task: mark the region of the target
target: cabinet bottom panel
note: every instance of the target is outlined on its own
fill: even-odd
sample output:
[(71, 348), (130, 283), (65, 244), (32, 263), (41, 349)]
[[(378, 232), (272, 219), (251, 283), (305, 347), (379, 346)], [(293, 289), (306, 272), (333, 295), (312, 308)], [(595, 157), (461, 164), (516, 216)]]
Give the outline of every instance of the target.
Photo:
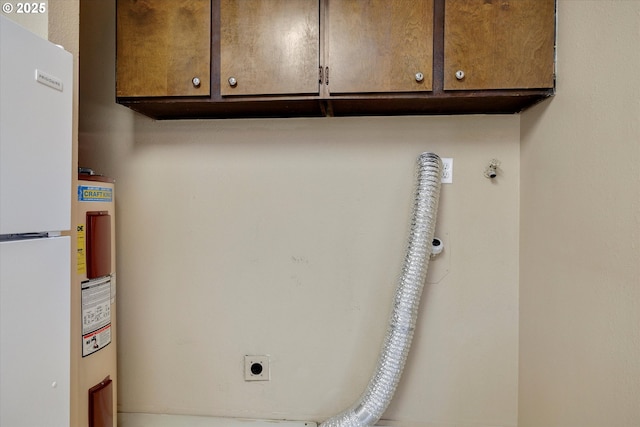
[(157, 120), (180, 119), (246, 118), (322, 117), (327, 116), (418, 115), (491, 114), (508, 114), (517, 113), (555, 94), (553, 89), (524, 91), (458, 91), (436, 95), (394, 94), (339, 96), (328, 98), (261, 98), (253, 97), (215, 100), (211, 99), (167, 98), (118, 98), (118, 103)]

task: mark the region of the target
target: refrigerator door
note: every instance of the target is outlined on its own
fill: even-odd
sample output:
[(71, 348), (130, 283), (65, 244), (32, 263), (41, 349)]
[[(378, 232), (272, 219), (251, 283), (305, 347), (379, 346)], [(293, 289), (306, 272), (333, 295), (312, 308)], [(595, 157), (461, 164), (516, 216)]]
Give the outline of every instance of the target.
[(72, 137), (72, 96), (73, 90), (72, 55), (62, 49), (30, 32), (0, 14), (0, 235), (24, 233), (69, 230), (72, 187), (71, 143)]
[(2, 377), (0, 383), (0, 426), (23, 427), (45, 426), (50, 427), (69, 427), (70, 415), (70, 237), (61, 237), (0, 242), (0, 338), (0, 371)]

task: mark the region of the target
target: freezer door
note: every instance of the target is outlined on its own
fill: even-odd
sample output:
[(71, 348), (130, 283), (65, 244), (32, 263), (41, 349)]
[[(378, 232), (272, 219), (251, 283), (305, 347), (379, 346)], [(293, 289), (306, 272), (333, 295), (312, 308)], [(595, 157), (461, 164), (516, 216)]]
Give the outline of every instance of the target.
[(72, 95), (73, 91), (72, 54), (30, 32), (0, 15), (0, 235), (5, 234), (69, 230), (72, 187)]
[(56, 427), (69, 427), (70, 417), (70, 238), (66, 236), (53, 238), (0, 242), (0, 409), (0, 426), (23, 427), (45, 426)]

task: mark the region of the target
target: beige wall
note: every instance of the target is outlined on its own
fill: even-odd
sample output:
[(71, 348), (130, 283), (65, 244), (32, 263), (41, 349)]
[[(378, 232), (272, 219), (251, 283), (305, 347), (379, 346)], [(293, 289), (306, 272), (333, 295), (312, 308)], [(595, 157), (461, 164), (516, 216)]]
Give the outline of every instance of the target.
[[(372, 373), (391, 306), (390, 299), (400, 272), (409, 219), (415, 158), (426, 149), (455, 159), (454, 183), (443, 188), (438, 234), (445, 240), (447, 255), (433, 264), (444, 278), (426, 289), (414, 348), (398, 396), (384, 416), (407, 425), (515, 426), (517, 419), (519, 116), (496, 116), (177, 121), (155, 122), (114, 103), (113, 50), (114, 30), (113, 7), (105, 2), (83, 1), (82, 106), (80, 161), (117, 179), (120, 410), (137, 411), (321, 420), (355, 402)], [(246, 383), (243, 378), (244, 354), (270, 354), (272, 381), (264, 383)], [(484, 167), (494, 156), (502, 160), (503, 173), (494, 184), (483, 176)]]
[[(43, 38), (48, 39), (50, 34), (48, 26), (49, 16), (49, 9), (48, 0), (40, 0), (36, 2), (32, 2), (11, 0), (5, 0), (0, 3), (0, 14), (10, 19)], [(57, 31), (52, 29), (51, 35), (57, 37)], [(36, 7), (32, 7), (35, 3)], [(58, 4), (55, 9), (58, 9)], [(31, 13), (26, 13), (28, 11)]]
[[(109, 141), (124, 153), (117, 165), (107, 165), (118, 178), (120, 346), (122, 411), (163, 411), (274, 418), (321, 419), (351, 403), (358, 396), (371, 373), (385, 327), (395, 281), (400, 272), (412, 190), (415, 156), (427, 149), (455, 158), (455, 183), (444, 188), (438, 233), (444, 236), (451, 258), (449, 275), (426, 290), (419, 330), (406, 378), (387, 417), (407, 421), (515, 425), (516, 417), (517, 365), (518, 117), (275, 120), (260, 120), (160, 123), (137, 117), (134, 142)], [(271, 383), (245, 383), (242, 374), (243, 354), (271, 354), (273, 364)], [(503, 161), (505, 173), (495, 186), (482, 176), (485, 163), (494, 155)]]
[(558, 93), (554, 101), (522, 114), (520, 294), (520, 349), (519, 426), (565, 427), (639, 426), (640, 420), (640, 80), (635, 72), (640, 66), (640, 1), (568, 1), (559, 2)]

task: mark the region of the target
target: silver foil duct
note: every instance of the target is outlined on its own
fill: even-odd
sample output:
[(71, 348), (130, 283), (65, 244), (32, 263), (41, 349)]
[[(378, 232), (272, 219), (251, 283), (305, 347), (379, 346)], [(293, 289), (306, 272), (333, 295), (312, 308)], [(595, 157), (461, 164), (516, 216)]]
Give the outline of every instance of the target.
[(357, 402), (345, 411), (321, 423), (320, 427), (361, 427), (374, 425), (380, 418), (390, 403), (400, 379), (411, 344), (418, 313), (420, 299), (426, 277), (433, 242), (440, 191), (442, 162), (435, 153), (423, 153), (417, 159), (417, 180), (410, 235), (401, 276), (394, 298), (393, 308), (382, 350), (374, 373), (365, 391)]

